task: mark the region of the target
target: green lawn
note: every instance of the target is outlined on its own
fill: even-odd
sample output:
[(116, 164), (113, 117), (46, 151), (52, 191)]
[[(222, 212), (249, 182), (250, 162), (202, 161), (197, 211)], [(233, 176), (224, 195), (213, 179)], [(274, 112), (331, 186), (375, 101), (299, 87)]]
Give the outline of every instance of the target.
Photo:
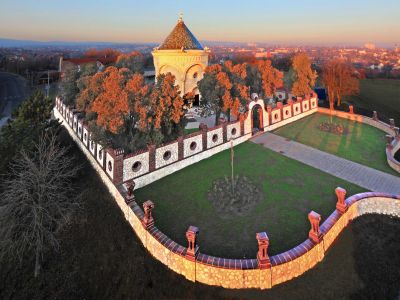
[(199, 131), (199, 128), (193, 128), (189, 129), (184, 129), (184, 135), (186, 135)]
[(362, 107), (371, 110), (375, 110), (379, 113), (384, 115), (388, 118), (394, 118), (397, 125), (400, 125), (400, 80), (392, 79), (365, 79), (360, 81), (360, 93), (358, 96), (352, 97), (348, 102), (352, 103), (356, 106)]
[(349, 160), (395, 175), (399, 175), (387, 163), (385, 151), (386, 138), (385, 137), (386, 133), (369, 125), (334, 117), (333, 120), (336, 123), (341, 123), (348, 131), (348, 135), (338, 135), (324, 132), (318, 129), (318, 125), (322, 122), (326, 122), (330, 121), (330, 116), (321, 114), (314, 114), (280, 128), (273, 132), (279, 135), (324, 151), (331, 153)]
[(275, 254), (289, 249), (307, 238), (309, 227), (307, 215), (310, 210), (314, 210), (320, 213), (324, 219), (334, 210), (336, 201), (334, 191), (338, 185), (348, 189), (349, 195), (363, 191), (363, 189), (354, 185), (271, 151), (249, 141), (235, 147), (235, 173), (248, 176), (263, 191), (264, 197), (251, 212), (244, 216), (223, 216), (214, 211), (212, 204), (207, 200), (207, 193), (214, 180), (230, 174), (230, 150), (225, 151), (168, 176), (136, 191), (136, 198), (140, 204), (149, 199), (155, 203), (154, 215), (156, 226), (173, 239), (181, 244), (186, 245), (185, 233), (189, 225), (194, 225), (200, 228), (199, 243), (201, 251), (210, 255), (239, 258), (246, 257), (254, 257), (257, 250), (257, 243), (255, 237), (256, 232), (266, 231), (270, 239), (270, 254)]

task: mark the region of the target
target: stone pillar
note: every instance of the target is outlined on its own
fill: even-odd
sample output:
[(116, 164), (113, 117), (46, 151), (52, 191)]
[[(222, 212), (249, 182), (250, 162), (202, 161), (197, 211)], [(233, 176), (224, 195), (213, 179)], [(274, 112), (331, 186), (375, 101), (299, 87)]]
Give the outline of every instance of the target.
[(392, 128), (393, 130), (395, 126), (395, 122), (393, 118), (389, 119), (389, 121), (391, 130)]
[(353, 105), (349, 105), (349, 112), (350, 114), (354, 114), (354, 109)]
[(198, 251), (199, 247), (196, 242), (197, 234), (199, 233), (199, 229), (197, 227), (193, 226), (189, 226), (189, 227), (186, 233), (186, 237), (188, 242), (188, 245), (186, 253), (186, 258), (191, 261), (195, 261)]
[(400, 140), (400, 138), (399, 127), (394, 127), (393, 131), (394, 129), (394, 133), (395, 137), (397, 140)]
[(377, 111), (373, 111), (373, 120), (378, 121), (379, 119), (378, 120), (378, 115)]
[(390, 149), (394, 148), (393, 147), (392, 144), (393, 138), (394, 140), (393, 136), (392, 136), (388, 134), (386, 136), (386, 142), (387, 140), (386, 147)]
[(125, 201), (128, 205), (134, 201), (135, 199), (135, 197), (133, 193), (134, 189), (136, 184), (135, 184), (134, 180), (132, 180), (125, 183), (124, 186), (126, 188), (126, 192)]
[(203, 147), (203, 151), (207, 149), (207, 134), (208, 128), (206, 124), (202, 123), (199, 126), (199, 128), (202, 133), (202, 139)]
[(347, 191), (344, 189), (340, 187), (336, 187), (335, 191), (337, 198), (336, 209), (342, 214), (346, 212), (348, 207), (347, 208), (347, 204), (345, 202), (345, 198)]
[(288, 105), (290, 105), (291, 116), (293, 117), (294, 115), (293, 104), (293, 100), (292, 99), (288, 99), (287, 102)]
[(184, 157), (184, 147), (183, 136), (179, 136), (177, 139), (178, 143), (178, 160), (182, 160)]
[(156, 168), (156, 159), (155, 155), (156, 151), (156, 146), (154, 145), (150, 145), (148, 146), (149, 156), (149, 172), (153, 172)]
[(283, 106), (282, 102), (277, 102), (277, 108), (279, 109), (280, 119), (281, 120), (283, 120), (283, 112), (282, 110)]
[(313, 211), (312, 211), (308, 214), (308, 218), (310, 222), (311, 226), (311, 228), (309, 232), (309, 238), (316, 244), (318, 244), (322, 239), (322, 234), (320, 231), (320, 226), (319, 224), (321, 220), (321, 216), (317, 213)]
[(268, 121), (269, 124), (272, 124), (272, 107), (271, 105), (267, 105)]
[(302, 97), (296, 97), (296, 103), (300, 103), (300, 112), (298, 113), (303, 113), (304, 111), (303, 112), (303, 107), (302, 103), (303, 99)]
[(240, 117), (240, 136), (243, 136), (245, 131), (245, 122), (244, 118)]
[(152, 211), (154, 208), (154, 204), (151, 200), (147, 200), (147, 201), (143, 203), (144, 215), (144, 216), (141, 223), (145, 229), (147, 229), (151, 226), (154, 225), (154, 220), (152, 216)]
[[(114, 160), (114, 165), (112, 170), (113, 174), (113, 178), (112, 180), (115, 185), (120, 185), (123, 181), (123, 168), (124, 150), (122, 149), (104, 149), (103, 152), (106, 157), (106, 153), (108, 153)], [(95, 146), (95, 150), (93, 155), (96, 159), (97, 155), (97, 150)], [(106, 164), (105, 168), (110, 168)], [(91, 139), (90, 143), (94, 142)], [(90, 150), (90, 145), (89, 148)]]
[(223, 136), (223, 143), (226, 143), (227, 141), (227, 126), (228, 124), (227, 120), (225, 120), (220, 124), (222, 124)]
[(192, 281), (195, 282), (196, 280), (196, 257), (198, 253), (199, 248), (196, 242), (197, 234), (199, 233), (199, 229), (197, 227), (193, 226), (189, 226), (189, 227), (186, 233), (186, 237), (188, 241), (188, 246), (185, 257), (187, 259), (184, 261), (183, 268), (183, 274), (187, 279)]
[(256, 234), (256, 238), (258, 243), (258, 248), (257, 257), (258, 265), (260, 269), (266, 269), (271, 267), (270, 259), (269, 258), (268, 253), (269, 239), (266, 233), (267, 232), (261, 232)]

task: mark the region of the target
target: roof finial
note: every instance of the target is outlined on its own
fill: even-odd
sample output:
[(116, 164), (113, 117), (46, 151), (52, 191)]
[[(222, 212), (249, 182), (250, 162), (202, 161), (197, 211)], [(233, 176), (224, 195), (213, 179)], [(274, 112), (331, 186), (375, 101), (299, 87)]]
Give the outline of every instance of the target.
[(183, 22), (183, 14), (182, 11), (179, 15), (178, 23), (179, 21), (179, 23)]

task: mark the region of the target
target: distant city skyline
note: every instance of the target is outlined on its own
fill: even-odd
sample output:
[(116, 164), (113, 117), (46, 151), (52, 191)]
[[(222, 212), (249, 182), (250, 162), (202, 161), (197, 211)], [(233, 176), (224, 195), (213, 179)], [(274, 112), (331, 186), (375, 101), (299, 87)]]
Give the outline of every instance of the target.
[(242, 1), (213, 0), (194, 1), (172, 0), (134, 1), (122, 0), (118, 1), (90, 0), (86, 1), (68, 0), (2, 0), (0, 6), (0, 38), (36, 40), (41, 41), (80, 41), (84, 42), (159, 43), (163, 41), (175, 25), (180, 12), (184, 12), (184, 21), (199, 40), (206, 41), (237, 42), (297, 45), (354, 45), (361, 46), (367, 43), (373, 43), (379, 46), (393, 46), (400, 43), (400, 2), (396, 0), (368, 1), (357, 0), (351, 1), (318, 1), (312, 0), (294, 1), (284, 0), (271, 2), (254, 0)]

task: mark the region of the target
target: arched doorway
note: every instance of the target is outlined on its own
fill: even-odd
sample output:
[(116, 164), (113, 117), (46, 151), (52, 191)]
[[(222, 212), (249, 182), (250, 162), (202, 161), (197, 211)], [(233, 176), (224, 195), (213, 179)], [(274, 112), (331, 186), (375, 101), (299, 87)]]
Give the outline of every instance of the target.
[(262, 108), (259, 104), (255, 104), (257, 105), (254, 105), (251, 112), (252, 119), (252, 133), (253, 135), (261, 131), (264, 131), (263, 120), (263, 113)]

